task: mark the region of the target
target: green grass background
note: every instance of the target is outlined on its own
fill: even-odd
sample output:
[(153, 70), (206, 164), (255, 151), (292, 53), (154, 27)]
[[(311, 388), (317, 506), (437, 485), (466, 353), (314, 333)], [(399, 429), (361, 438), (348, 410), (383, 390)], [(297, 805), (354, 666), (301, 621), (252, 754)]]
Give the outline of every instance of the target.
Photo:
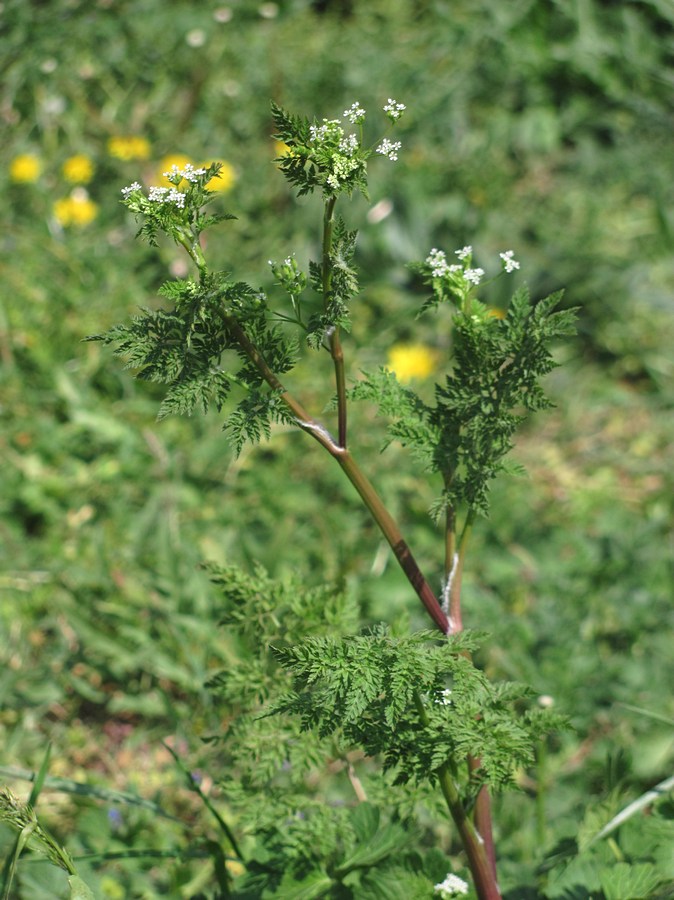
[[(118, 0), (31, 2), (7, 0), (0, 14), (0, 179), (4, 197), (0, 238), (0, 629), (0, 765), (33, 770), (52, 743), (51, 774), (159, 801), (182, 825), (151, 810), (122, 804), (119, 822), (106, 802), (48, 790), (39, 801), (47, 821), (76, 854), (140, 848), (169, 851), (210, 827), (160, 742), (169, 738), (209, 785), (218, 778), (218, 755), (200, 744), (224, 715), (202, 683), (236, 655), (218, 622), (218, 597), (198, 563), (261, 561), (274, 574), (301, 572), (310, 582), (346, 577), (371, 622), (408, 612), (415, 627), (426, 623), (377, 533), (338, 470), (299, 434), (284, 433), (234, 459), (224, 442), (218, 417), (155, 422), (159, 391), (133, 380), (102, 346), (81, 341), (152, 303), (168, 271), (180, 272), (177, 248), (134, 243), (135, 225), (119, 203), (119, 191), (171, 153), (229, 161), (238, 178), (221, 205), (239, 217), (208, 236), (208, 258), (254, 284), (271, 287), (267, 260), (295, 253), (302, 264), (318, 252), (320, 208), (314, 198), (296, 201), (275, 168), (269, 99), (305, 115), (335, 118), (356, 99), (372, 114), (391, 96), (405, 103), (400, 161), (372, 165), (370, 204), (361, 198), (342, 211), (359, 235), (363, 289), (348, 347), (350, 374), (385, 361), (388, 346), (413, 338), (443, 347), (437, 324), (413, 322), (419, 301), (405, 264), (438, 247), (474, 246), (477, 263), (488, 268), (502, 249), (513, 247), (534, 297), (565, 286), (567, 304), (581, 307), (579, 338), (558, 351), (564, 365), (547, 380), (557, 408), (526, 427), (514, 453), (530, 474), (495, 486), (492, 516), (477, 527), (465, 585), (466, 623), (492, 632), (482, 660), (491, 675), (526, 680), (570, 716), (575, 730), (556, 741), (547, 760), (547, 845), (576, 829), (589, 802), (619, 789), (629, 799), (672, 773), (672, 727), (644, 713), (673, 718), (672, 510), (674, 215), (674, 9), (666, 2), (357, 0), (203, 3)], [(440, 581), (442, 541), (426, 513), (436, 489), (397, 446), (378, 456), (383, 431), (365, 409), (354, 414), (353, 441), (431, 580)], [(126, 860), (91, 874), (102, 897), (194, 896), (205, 868), (197, 862)], [(541, 859), (532, 801), (526, 792), (497, 805), (497, 832), (506, 886)], [(61, 163), (80, 152), (94, 160), (95, 178), (87, 187), (99, 213), (87, 228), (61, 228), (52, 205), (68, 193)], [(330, 394), (327, 365), (306, 361), (294, 382), (310, 408), (319, 413)], [(111, 159), (106, 142), (119, 134), (138, 134), (150, 141), (151, 157), (142, 163)], [(54, 871), (29, 862), (21, 867), (21, 897), (55, 897)], [(11, 181), (10, 161), (24, 152), (40, 155), (44, 171), (34, 184)], [(505, 306), (512, 283), (500, 278), (484, 298)], [(392, 204), (391, 214), (375, 224), (367, 211), (382, 200)]]

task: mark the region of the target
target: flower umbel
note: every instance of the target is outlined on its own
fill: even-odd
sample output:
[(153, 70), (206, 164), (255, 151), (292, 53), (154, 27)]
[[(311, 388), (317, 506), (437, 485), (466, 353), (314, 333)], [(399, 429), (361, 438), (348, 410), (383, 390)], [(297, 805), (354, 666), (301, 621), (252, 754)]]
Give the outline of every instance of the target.
[(485, 273), (482, 268), (477, 268), (473, 269), (465, 269), (463, 276), (465, 280), (475, 285), (479, 285), (479, 284)]
[(515, 270), (520, 268), (520, 263), (513, 258), (514, 254), (514, 250), (508, 250), (499, 254), (502, 261), (505, 272), (510, 273)]
[(448, 900), (460, 896), (467, 895), (469, 888), (467, 883), (453, 873), (449, 873), (442, 882), (434, 886), (436, 896), (442, 900)]
[(366, 110), (361, 107), (359, 102), (355, 101), (349, 109), (344, 110), (343, 117), (348, 119), (351, 124), (360, 124), (364, 121)]
[(386, 138), (381, 141), (376, 150), (377, 153), (387, 156), (392, 161), (397, 161), (398, 157), (398, 152), (401, 148), (401, 142), (392, 142)]
[(398, 120), (402, 115), (406, 108), (405, 104), (398, 103), (390, 97), (383, 109), (389, 119), (394, 122)]

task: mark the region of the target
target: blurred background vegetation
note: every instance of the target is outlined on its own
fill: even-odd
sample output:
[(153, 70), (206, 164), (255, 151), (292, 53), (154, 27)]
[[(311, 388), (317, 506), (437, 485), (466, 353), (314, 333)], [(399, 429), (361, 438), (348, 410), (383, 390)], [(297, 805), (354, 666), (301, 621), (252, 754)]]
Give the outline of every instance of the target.
[[(185, 275), (185, 261), (171, 244), (151, 248), (134, 241), (136, 226), (119, 202), (121, 188), (136, 179), (155, 185), (173, 158), (225, 162), (221, 207), (239, 217), (208, 237), (208, 259), (256, 285), (272, 287), (267, 260), (295, 253), (303, 265), (318, 253), (320, 208), (315, 197), (296, 201), (276, 169), (270, 99), (307, 116), (335, 118), (356, 99), (368, 110), (373, 141), (379, 136), (376, 113), (390, 96), (406, 104), (400, 161), (371, 165), (371, 197), (341, 210), (358, 236), (363, 292), (348, 350), (351, 375), (415, 341), (437, 355), (447, 346), (442, 319), (414, 322), (421, 295), (405, 263), (472, 243), (477, 264), (493, 268), (499, 250), (513, 248), (534, 297), (565, 286), (567, 304), (581, 307), (579, 338), (559, 351), (564, 365), (547, 382), (557, 408), (526, 427), (514, 452), (530, 476), (497, 484), (491, 518), (477, 528), (465, 589), (466, 622), (493, 633), (482, 660), (490, 675), (526, 680), (570, 717), (575, 729), (552, 744), (547, 763), (547, 843), (575, 831), (591, 798), (634, 797), (672, 772), (672, 728), (651, 715), (674, 718), (672, 511), (674, 216), (674, 7), (666, 0), (415, 0), (280, 0), (274, 3), (161, 0), (5, 0), (0, 6), (0, 179), (3, 191), (0, 267), (0, 449), (3, 487), (0, 496), (0, 765), (13, 768), (12, 785), (26, 791), (15, 770), (38, 768), (48, 742), (54, 746), (50, 774), (156, 800), (183, 824), (146, 809), (53, 791), (40, 798), (48, 821), (75, 854), (139, 847), (169, 851), (207, 825), (160, 740), (169, 739), (217, 796), (218, 758), (200, 739), (217, 731), (223, 713), (202, 684), (237, 654), (218, 623), (218, 599), (199, 562), (263, 563), (272, 574), (299, 573), (311, 582), (343, 577), (358, 596), (365, 621), (392, 620), (407, 610), (414, 627), (427, 624), (374, 528), (335, 466), (299, 434), (283, 433), (233, 459), (216, 418), (156, 422), (157, 387), (134, 381), (102, 346), (81, 341), (151, 304), (166, 274)], [(378, 456), (384, 433), (365, 408), (354, 415), (353, 441), (433, 583), (440, 583), (442, 543), (426, 512), (437, 490), (397, 446)], [(101, 897), (190, 896), (200, 876), (198, 863), (125, 860), (91, 874)], [(514, 882), (540, 858), (532, 801), (525, 791), (496, 808), (504, 882)], [(324, 360), (300, 365), (294, 384), (318, 414), (331, 394)], [(26, 864), (21, 877), (26, 898), (54, 897), (53, 872)], [(483, 298), (504, 308), (514, 282), (499, 278)]]

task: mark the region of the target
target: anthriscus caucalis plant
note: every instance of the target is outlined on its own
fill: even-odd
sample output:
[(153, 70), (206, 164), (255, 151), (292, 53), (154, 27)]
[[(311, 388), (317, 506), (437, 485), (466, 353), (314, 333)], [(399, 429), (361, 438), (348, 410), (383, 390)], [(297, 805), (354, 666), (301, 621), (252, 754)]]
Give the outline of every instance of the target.
[[(275, 163), (299, 195), (319, 192), (323, 198), (322, 254), (303, 272), (293, 255), (270, 264), (279, 291), (272, 297), (225, 271), (211, 271), (199, 239), (202, 231), (231, 216), (205, 212), (216, 195), (206, 187), (218, 174), (218, 165), (169, 171), (170, 188), (128, 186), (122, 200), (141, 222), (140, 233), (152, 242), (161, 231), (185, 248), (196, 269), (193, 277), (166, 282), (160, 292), (167, 304), (93, 338), (111, 344), (140, 378), (168, 385), (158, 416), (214, 408), (223, 414), (225, 435), (238, 453), (246, 442), (271, 437), (274, 423), (297, 427), (335, 459), (371, 513), (437, 630), (405, 637), (395, 636), (384, 626), (354, 634), (354, 619), (336, 589), (326, 589), (318, 602), (315, 593), (272, 583), (263, 572), (250, 577), (232, 568), (214, 573), (230, 606), (226, 623), (246, 639), (274, 645), (254, 680), (223, 675), (212, 682), (237, 709), (263, 710), (266, 722), (295, 721), (297, 739), (306, 732), (357, 748), (380, 760), (399, 782), (438, 787), (461, 837), (476, 894), (481, 898), (499, 898), (487, 792), (512, 784), (516, 769), (531, 763), (534, 743), (550, 724), (545, 712), (530, 706), (526, 687), (491, 683), (470, 661), (477, 637), (462, 630), (461, 583), (469, 537), (476, 515), (487, 512), (490, 481), (502, 470), (517, 427), (527, 413), (549, 405), (539, 382), (554, 366), (551, 343), (573, 331), (573, 311), (556, 311), (559, 294), (532, 305), (525, 289), (516, 292), (504, 317), (495, 316), (477, 297), (486, 273), (475, 265), (469, 245), (449, 255), (436, 248), (412, 267), (431, 291), (420, 312), (431, 315), (441, 304), (451, 309), (452, 355), (438, 380), (432, 402), (425, 401), (384, 366), (349, 387), (345, 373), (344, 337), (350, 330), (352, 301), (357, 292), (356, 237), (336, 210), (356, 190), (367, 196), (367, 166), (379, 156), (395, 163), (402, 144), (383, 135), (371, 145), (364, 142), (366, 111), (356, 102), (338, 119), (309, 120), (273, 105), (272, 116), (283, 151)], [(443, 577), (437, 594), (421, 571), (398, 526), (355, 457), (349, 442), (349, 404), (362, 398), (377, 403), (392, 436), (422, 457), (439, 490), (431, 515), (443, 523)], [(307, 854), (307, 841), (285, 842), (285, 857), (277, 868), (250, 863), (242, 885), (271, 892), (291, 884), (316, 886), (312, 895), (367, 896), (367, 877), (391, 881), (390, 856), (406, 842), (394, 828), (385, 841), (378, 824), (363, 811), (335, 830), (321, 859)], [(334, 371), (334, 422), (319, 421), (284, 384), (284, 375), (295, 366), (302, 340), (315, 352), (330, 354)], [(458, 896), (469, 889), (453, 872), (440, 882), (416, 863), (394, 873), (396, 884), (427, 891), (404, 896)], [(393, 127), (404, 113), (405, 106), (389, 98), (383, 111)], [(520, 267), (511, 250), (502, 251), (499, 269), (502, 276)], [(378, 840), (389, 850), (372, 851)], [(320, 817), (310, 820), (321, 834)]]

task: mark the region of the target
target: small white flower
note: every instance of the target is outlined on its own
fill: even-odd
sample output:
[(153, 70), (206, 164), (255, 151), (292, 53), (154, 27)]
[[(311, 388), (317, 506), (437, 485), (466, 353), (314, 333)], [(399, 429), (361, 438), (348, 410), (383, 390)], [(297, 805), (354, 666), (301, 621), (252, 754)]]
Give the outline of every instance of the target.
[(170, 170), (162, 173), (163, 177), (169, 179), (178, 177), (181, 173), (178, 166), (175, 164), (173, 164)]
[(444, 251), (433, 248), (426, 259), (426, 263), (431, 267), (433, 277), (442, 277), (446, 275), (458, 272), (463, 270), (462, 266), (454, 264), (448, 265)]
[(438, 704), (445, 706), (452, 705), (452, 701), (451, 697), (452, 691), (451, 689), (445, 689), (440, 691), (434, 701), (437, 705)]
[(449, 873), (441, 883), (435, 885), (434, 888), (440, 900), (449, 900), (452, 898), (468, 894), (469, 887), (467, 883), (453, 873)]
[(132, 193), (138, 190), (142, 190), (140, 183), (135, 180), (132, 184), (122, 189), (121, 192), (125, 198), (129, 196)]
[(173, 204), (178, 208), (183, 209), (185, 204), (185, 194), (175, 188), (171, 188), (152, 186), (149, 191), (148, 201), (163, 204)]
[(499, 254), (502, 261), (506, 273), (510, 273), (515, 270), (520, 268), (520, 263), (514, 259), (513, 260), (514, 251), (508, 250)]
[(475, 285), (479, 285), (480, 282), (485, 273), (483, 269), (479, 268), (473, 269), (466, 269), (464, 272), (464, 279), (469, 282)]
[(339, 144), (339, 150), (343, 153), (345, 153), (350, 156), (358, 149), (358, 140), (356, 135), (352, 134), (347, 137), (342, 139)]
[(172, 203), (176, 205), (180, 209), (184, 208), (185, 202), (185, 194), (181, 192), (174, 188), (168, 194), (164, 200), (165, 203)]
[(349, 120), (351, 124), (359, 124), (364, 121), (366, 110), (361, 107), (359, 102), (357, 101), (352, 104), (350, 108), (344, 111), (343, 116)]
[(406, 108), (405, 104), (398, 103), (390, 97), (387, 103), (383, 108), (388, 117), (393, 121), (399, 119)]
[(199, 168), (194, 168), (189, 162), (181, 171), (180, 173), (183, 178), (193, 183), (197, 180), (198, 176), (202, 176), (206, 173), (206, 169), (201, 167)]
[(401, 149), (401, 142), (392, 142), (388, 139), (384, 139), (376, 149), (376, 152), (386, 156), (392, 161), (396, 161), (398, 158), (397, 152)]
[(160, 187), (154, 186), (149, 188), (148, 201), (153, 202), (161, 203), (165, 202), (165, 198), (169, 191), (169, 189), (165, 187)]
[(455, 253), (461, 260), (465, 259), (472, 254), (473, 249), (471, 245), (467, 245), (460, 250), (456, 250)]
[(426, 263), (431, 267), (433, 277), (441, 277), (448, 272), (448, 269), (445, 252), (432, 247), (429, 255), (426, 259)]

